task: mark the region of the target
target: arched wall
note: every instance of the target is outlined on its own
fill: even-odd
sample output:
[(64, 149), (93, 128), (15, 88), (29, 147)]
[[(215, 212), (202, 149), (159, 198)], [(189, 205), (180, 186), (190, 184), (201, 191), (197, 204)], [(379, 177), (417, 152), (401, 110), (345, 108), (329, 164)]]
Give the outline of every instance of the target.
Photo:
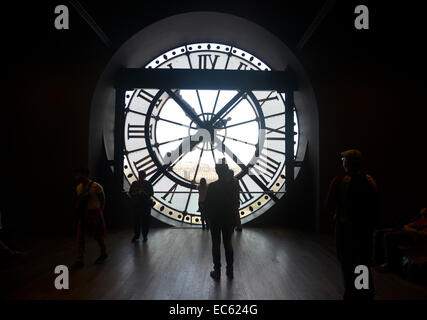
[(155, 57), (170, 49), (187, 43), (204, 42), (214, 42), (225, 43), (236, 46), (251, 53), (267, 63), (274, 70), (283, 70), (289, 66), (295, 71), (299, 86), (298, 91), (293, 95), (299, 120), (300, 136), (299, 147), (303, 152), (299, 152), (300, 158), (296, 159), (302, 161), (308, 144), (309, 151), (307, 160), (313, 175), (315, 193), (313, 198), (315, 211), (315, 219), (314, 223), (318, 228), (319, 198), (319, 124), (317, 105), (313, 89), (300, 63), (288, 47), (275, 36), (268, 31), (254, 23), (242, 18), (227, 14), (214, 12), (190, 12), (169, 17), (150, 25), (134, 35), (119, 48), (106, 67), (97, 84), (93, 97), (90, 114), (89, 151), (89, 167), (92, 172), (96, 172), (105, 152), (108, 160), (114, 159), (114, 129), (115, 99), (114, 78), (117, 71), (121, 68), (135, 68), (142, 67)]

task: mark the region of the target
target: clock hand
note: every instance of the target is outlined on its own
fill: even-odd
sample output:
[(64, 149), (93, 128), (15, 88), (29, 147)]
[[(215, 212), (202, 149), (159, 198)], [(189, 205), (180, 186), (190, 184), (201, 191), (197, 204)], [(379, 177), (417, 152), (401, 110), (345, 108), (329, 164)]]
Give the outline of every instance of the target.
[(199, 128), (204, 128), (205, 126), (204, 122), (201, 120), (199, 118), (195, 112), (189, 104), (170, 89), (165, 89), (166, 93), (182, 108), (185, 113), (191, 120), (197, 124)]
[(175, 150), (166, 154), (169, 159), (163, 159), (163, 163), (149, 179), (150, 182), (154, 184), (158, 181), (158, 179), (161, 175), (166, 173), (166, 171), (171, 169), (174, 166), (189, 152), (198, 144), (203, 141), (203, 137), (200, 133), (200, 129), (195, 135), (188, 136), (184, 139), (181, 138), (183, 141)]
[[(189, 150), (183, 153), (179, 151), (181, 150), (182, 150), (182, 146), (188, 144), (188, 139), (192, 137), (187, 137), (186, 141), (183, 142), (177, 149), (178, 151), (168, 152), (171, 156), (169, 160), (168, 161), (164, 161), (165, 163), (159, 167), (158, 168), (154, 174), (149, 178), (149, 181), (154, 184), (157, 183), (158, 179), (162, 174), (166, 174), (166, 170), (167, 171), (174, 166), (187, 154)], [(193, 143), (194, 143), (193, 147), (199, 143), (199, 141), (194, 141)], [(192, 142), (190, 141), (190, 148)]]
[(218, 120), (227, 113), (228, 113), (238, 104), (236, 103), (245, 93), (245, 91), (239, 91), (220, 111), (212, 117), (212, 118), (209, 122), (209, 124), (213, 127)]
[(168, 152), (166, 155), (169, 159), (163, 162), (168, 164), (170, 165), (168, 166), (175, 165), (178, 159), (178, 162), (184, 155), (193, 150), (195, 146), (201, 142), (203, 142), (204, 138), (202, 134), (201, 133), (204, 129), (198, 130), (196, 134), (187, 137), (183, 139), (181, 144), (174, 150), (172, 152)]
[(258, 179), (255, 175), (249, 174), (250, 167), (247, 166), (243, 164), (243, 162), (239, 160), (237, 156), (219, 139), (218, 139), (215, 134), (214, 138), (218, 146), (222, 145), (222, 150), (232, 158), (235, 163), (241, 168), (243, 172), (247, 172), (249, 176), (265, 193), (269, 195), (272, 200), (276, 202), (279, 200), (276, 196), (275, 194), (271, 193), (271, 191), (262, 181)]

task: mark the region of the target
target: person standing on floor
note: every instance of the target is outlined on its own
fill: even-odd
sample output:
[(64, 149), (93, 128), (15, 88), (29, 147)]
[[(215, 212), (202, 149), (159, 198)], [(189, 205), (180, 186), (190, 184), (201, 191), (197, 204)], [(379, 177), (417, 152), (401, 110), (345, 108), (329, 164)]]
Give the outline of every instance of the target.
[(202, 228), (204, 231), (205, 227), (209, 230), (209, 227), (208, 222), (206, 217), (205, 202), (206, 197), (207, 193), (208, 185), (205, 178), (201, 178), (200, 181), (198, 188), (199, 197), (198, 202), (201, 219)]
[(98, 183), (89, 179), (89, 170), (85, 168), (77, 170), (75, 177), (77, 184), (76, 191), (77, 197), (76, 201), (77, 221), (78, 256), (77, 260), (72, 267), (76, 268), (83, 267), (84, 263), (85, 247), (85, 238), (87, 231), (93, 234), (100, 248), (100, 255), (94, 263), (102, 263), (108, 256), (106, 250), (105, 237), (106, 229), (103, 215), (103, 211), (105, 204), (105, 195), (102, 186)]
[[(345, 287), (344, 299), (373, 299), (373, 283), (371, 271), (374, 228), (378, 218), (378, 197), (376, 184), (373, 178), (366, 174), (362, 173), (361, 167), (362, 163), (362, 156), (360, 151), (353, 149), (341, 153), (345, 175), (335, 177), (331, 182), (327, 198), (325, 202), (326, 208), (334, 213), (337, 255), (340, 262)], [(355, 279), (358, 274), (355, 273), (355, 268), (360, 265), (364, 265), (368, 268), (369, 276), (369, 289), (356, 289), (355, 284)]]
[[(235, 230), (238, 231), (242, 231), (242, 227), (239, 210), (239, 206), (238, 205), (235, 209), (235, 219), (236, 217)], [(235, 188), (239, 189), (239, 185), (237, 180), (234, 177), (234, 171), (230, 169), (229, 169), (227, 173), (226, 180), (230, 182), (231, 183), (235, 184)]]
[(129, 193), (132, 202), (131, 207), (132, 212), (134, 221), (134, 235), (131, 242), (135, 242), (139, 239), (141, 232), (143, 237), (143, 242), (147, 241), (147, 237), (149, 232), (151, 213), (151, 210), (153, 202), (151, 198), (153, 195), (153, 188), (151, 183), (146, 178), (146, 172), (142, 169), (139, 173), (139, 180), (133, 182), (130, 188)]
[(221, 254), (220, 249), (222, 236), (227, 266), (226, 267), (226, 274), (229, 279), (233, 279), (233, 264), (234, 260), (232, 244), (232, 236), (236, 222), (235, 211), (239, 204), (239, 191), (235, 183), (227, 180), (228, 170), (229, 170), (224, 158), (215, 168), (219, 179), (209, 185), (205, 202), (206, 210), (211, 232), (212, 242), (212, 252), (214, 269), (210, 274), (213, 279), (217, 281), (221, 278)]

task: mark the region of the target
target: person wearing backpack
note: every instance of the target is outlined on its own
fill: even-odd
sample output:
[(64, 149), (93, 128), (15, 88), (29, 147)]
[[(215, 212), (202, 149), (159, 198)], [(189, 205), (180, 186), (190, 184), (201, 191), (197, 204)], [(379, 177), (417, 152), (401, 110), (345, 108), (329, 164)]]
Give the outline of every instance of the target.
[(89, 170), (85, 168), (77, 170), (75, 177), (77, 183), (76, 192), (77, 197), (76, 202), (77, 224), (78, 257), (72, 268), (79, 268), (84, 266), (85, 246), (85, 238), (87, 232), (91, 232), (98, 244), (100, 249), (100, 255), (95, 262), (96, 264), (103, 262), (108, 256), (106, 251), (105, 236), (106, 231), (103, 213), (105, 202), (105, 195), (102, 186), (98, 183), (89, 179)]
[[(331, 182), (325, 204), (326, 207), (329, 211), (334, 213), (335, 233), (337, 255), (341, 265), (341, 269), (344, 283), (344, 299), (373, 299), (373, 284), (371, 271), (374, 228), (378, 218), (378, 195), (376, 183), (371, 176), (362, 172), (362, 153), (358, 150), (352, 149), (341, 153), (345, 174), (334, 178)], [(361, 265), (367, 267), (369, 275), (369, 289), (356, 289), (355, 282), (357, 276), (356, 267)]]

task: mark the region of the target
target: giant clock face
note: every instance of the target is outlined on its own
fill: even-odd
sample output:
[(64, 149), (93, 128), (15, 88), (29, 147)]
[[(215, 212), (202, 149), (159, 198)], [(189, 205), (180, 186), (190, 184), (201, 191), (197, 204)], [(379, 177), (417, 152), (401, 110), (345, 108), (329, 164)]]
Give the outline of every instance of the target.
[[(202, 177), (209, 183), (216, 180), (215, 164), (224, 158), (238, 181), (240, 188), (240, 213), (243, 223), (263, 213), (282, 197), (285, 189), (285, 113), (286, 95), (274, 91), (193, 90), (170, 89), (166, 90), (142, 88), (126, 92), (125, 110), (126, 114), (124, 171), (126, 188), (138, 178), (138, 171), (145, 170), (148, 178), (153, 184), (155, 205), (153, 210), (166, 217), (170, 223), (200, 224), (197, 187)], [(200, 69), (255, 70), (265, 71), (270, 69), (264, 62), (245, 51), (229, 45), (213, 43), (194, 43), (173, 49), (152, 60), (145, 68)], [(298, 123), (294, 112), (295, 133), (293, 142), (298, 146)]]

